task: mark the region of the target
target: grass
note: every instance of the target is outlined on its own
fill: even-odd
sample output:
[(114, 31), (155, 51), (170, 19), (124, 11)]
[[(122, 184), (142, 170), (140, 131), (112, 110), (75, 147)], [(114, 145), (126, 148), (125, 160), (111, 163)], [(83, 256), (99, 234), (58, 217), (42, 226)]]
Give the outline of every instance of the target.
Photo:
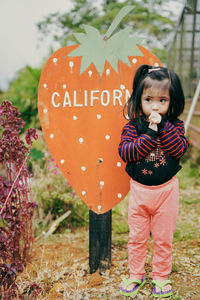
[(176, 263), (172, 263), (172, 272), (178, 272), (179, 268), (179, 265)]
[[(42, 288), (42, 297), (37, 299), (114, 299), (118, 297), (118, 288), (121, 275), (127, 275), (128, 270), (127, 261), (128, 255), (127, 251), (128, 233), (128, 196), (112, 209), (112, 259), (113, 265), (111, 274), (104, 278), (103, 283), (94, 287), (89, 284), (90, 280), (90, 275), (88, 272), (88, 229), (79, 228), (73, 233), (68, 230), (62, 234), (55, 234), (46, 239), (36, 242), (34, 255), (38, 256), (38, 260), (33, 256), (32, 261), (28, 265), (23, 275), (18, 278), (18, 284), (22, 292), (26, 290), (30, 283), (35, 282)], [(192, 299), (197, 300), (196, 293), (198, 286), (200, 237), (200, 174), (198, 166), (195, 166), (192, 161), (186, 161), (178, 175), (180, 186), (180, 198), (179, 215), (176, 230), (174, 236), (174, 244), (172, 273), (171, 277), (175, 293), (170, 299), (175, 300)], [(140, 295), (145, 299), (152, 299), (151, 292), (151, 280), (149, 276), (148, 283)], [(147, 271), (151, 272), (151, 265), (153, 244), (150, 237), (149, 250), (147, 257)], [(37, 255), (40, 251), (41, 255)], [(192, 296), (188, 298), (188, 294)]]
[(171, 297), (171, 299), (176, 300), (181, 300), (182, 299), (178, 291), (176, 294)]
[(125, 239), (120, 239), (119, 237), (119, 239), (112, 241), (112, 245), (115, 246), (119, 246), (126, 245), (127, 244), (127, 240)]
[(113, 228), (111, 228), (115, 231), (113, 232), (120, 233), (125, 233), (129, 232), (129, 227), (127, 223), (128, 222), (124, 222), (118, 223), (117, 222), (113, 224)]
[(192, 159), (188, 159), (183, 163), (181, 163), (182, 167), (181, 171), (177, 174), (177, 176), (179, 179), (179, 184), (181, 189), (186, 189), (189, 187), (194, 188), (199, 186), (200, 184), (200, 170), (199, 165), (193, 162)]

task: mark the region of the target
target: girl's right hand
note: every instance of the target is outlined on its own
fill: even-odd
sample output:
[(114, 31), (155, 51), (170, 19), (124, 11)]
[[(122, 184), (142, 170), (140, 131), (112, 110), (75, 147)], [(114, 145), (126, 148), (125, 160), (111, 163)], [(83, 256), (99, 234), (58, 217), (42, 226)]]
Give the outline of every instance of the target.
[(158, 128), (157, 123), (158, 125), (161, 121), (161, 115), (158, 113), (154, 111), (152, 111), (148, 119), (149, 121), (149, 128), (150, 128), (155, 131), (158, 131)]
[(149, 123), (149, 128), (155, 131), (158, 131), (158, 127), (157, 124), (153, 123)]
[(158, 124), (161, 122), (161, 118), (162, 119), (160, 114), (154, 111), (152, 111), (148, 119), (149, 119), (150, 124)]

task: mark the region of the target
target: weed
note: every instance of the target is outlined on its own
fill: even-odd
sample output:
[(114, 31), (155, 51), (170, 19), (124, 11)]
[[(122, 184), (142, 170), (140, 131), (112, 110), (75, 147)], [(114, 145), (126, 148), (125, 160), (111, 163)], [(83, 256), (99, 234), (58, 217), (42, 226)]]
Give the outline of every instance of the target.
[(179, 268), (179, 267), (176, 263), (172, 263), (172, 272), (178, 272)]
[(39, 133), (39, 140), (33, 144), (36, 150), (43, 153), (41, 160), (36, 159), (32, 160), (30, 168), (31, 172), (32, 172), (31, 183), (34, 199), (38, 206), (36, 213), (35, 223), (36, 235), (40, 235), (44, 231), (46, 231), (51, 223), (69, 210), (72, 212), (69, 217), (60, 223), (57, 232), (63, 232), (67, 229), (71, 230), (72, 229), (81, 226), (86, 226), (89, 222), (89, 213), (88, 208), (81, 200), (70, 185), (69, 183), (60, 171), (54, 160), (51, 156), (45, 145), (42, 133)]
[(120, 257), (120, 260), (127, 260), (128, 258), (128, 253), (126, 253)]
[(188, 187), (194, 187), (199, 185), (200, 177), (200, 171), (198, 165), (190, 159), (188, 159), (182, 164), (182, 168), (180, 172), (177, 175), (179, 179), (180, 187), (180, 188), (185, 189)]
[[(25, 137), (26, 143), (20, 139), (19, 135), (22, 129), (25, 125), (24, 121), (20, 117), (19, 110), (8, 101), (3, 101), (0, 106), (0, 129), (1, 134), (0, 141), (0, 163), (4, 170), (4, 177), (0, 175), (0, 216), (1, 220), (0, 227), (0, 293), (3, 299), (10, 299), (13, 297), (18, 295), (18, 289), (16, 283), (15, 283), (18, 272), (22, 272), (28, 256), (31, 247), (33, 242), (33, 234), (32, 223), (34, 211), (36, 205), (32, 200), (29, 185), (29, 178), (26, 163), (32, 144), (32, 138), (37, 139), (36, 131), (31, 128), (26, 131)], [(32, 285), (32, 291), (36, 291), (36, 287)]]
[(127, 223), (128, 222), (124, 223), (120, 222), (122, 223), (115, 223), (113, 224), (113, 228), (114, 232), (119, 233), (128, 233), (129, 231), (129, 227)]
[(176, 229), (174, 235), (174, 240), (175, 242), (180, 241), (188, 240), (191, 239), (191, 233), (185, 233), (184, 230), (178, 229)]
[(127, 240), (123, 239), (119, 239), (117, 240), (112, 242), (112, 245), (115, 246), (121, 246), (125, 244), (127, 244)]
[(182, 299), (178, 291), (177, 293), (172, 296), (172, 299), (175, 300), (181, 300)]

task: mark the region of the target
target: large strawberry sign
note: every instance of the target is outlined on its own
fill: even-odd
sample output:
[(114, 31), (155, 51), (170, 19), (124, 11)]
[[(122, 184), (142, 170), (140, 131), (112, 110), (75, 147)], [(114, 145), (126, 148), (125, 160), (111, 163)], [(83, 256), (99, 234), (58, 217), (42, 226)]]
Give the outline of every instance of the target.
[(157, 66), (162, 63), (149, 51), (140, 45), (142, 39), (134, 37), (129, 37), (130, 28), (126, 28), (112, 35), (116, 27), (124, 16), (134, 8), (126, 5), (120, 12), (113, 22), (103, 38), (97, 29), (90, 26), (84, 25), (85, 33), (76, 33), (75, 37), (81, 44), (59, 48), (47, 61), (42, 71), (39, 85), (38, 106), (41, 123), (46, 142), (59, 168), (77, 193), (90, 209), (99, 214), (104, 213), (112, 208), (125, 197), (129, 190), (129, 179), (125, 171), (125, 165), (121, 160), (118, 154), (118, 146), (123, 125), (127, 122), (123, 116), (123, 109), (130, 96), (134, 74), (139, 65), (145, 63)]

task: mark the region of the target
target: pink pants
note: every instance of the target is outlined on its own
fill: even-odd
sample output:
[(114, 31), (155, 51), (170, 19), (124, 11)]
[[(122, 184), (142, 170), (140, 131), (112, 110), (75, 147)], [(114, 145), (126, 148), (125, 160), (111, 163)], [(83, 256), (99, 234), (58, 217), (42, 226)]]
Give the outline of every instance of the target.
[(130, 184), (131, 189), (129, 203), (128, 214), (129, 230), (130, 228), (128, 247), (128, 254), (130, 275), (140, 279), (145, 275), (145, 271), (144, 267), (146, 259), (146, 249), (149, 236), (151, 231), (154, 244), (154, 251), (152, 265), (153, 265), (152, 278), (159, 277), (166, 279), (171, 272), (172, 262), (172, 248), (173, 234), (175, 229), (178, 212), (179, 193), (178, 180), (175, 176), (166, 183), (156, 186), (149, 186), (143, 185), (131, 179)]

